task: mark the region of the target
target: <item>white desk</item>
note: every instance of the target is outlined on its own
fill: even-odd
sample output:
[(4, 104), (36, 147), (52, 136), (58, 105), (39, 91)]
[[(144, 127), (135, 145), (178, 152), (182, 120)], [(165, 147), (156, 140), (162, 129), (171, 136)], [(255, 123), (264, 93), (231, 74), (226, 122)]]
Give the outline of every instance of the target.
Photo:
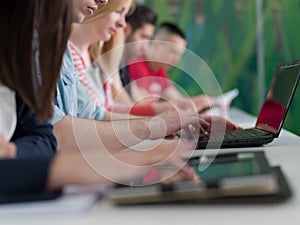
[[(212, 225), (226, 224), (230, 225), (237, 224), (244, 224), (255, 225), (259, 224), (300, 225), (300, 149), (300, 138), (287, 131), (283, 130), (279, 139), (264, 147), (254, 148), (227, 149), (222, 151), (260, 150), (264, 150), (269, 160), (272, 165), (280, 165), (289, 182), (293, 195), (291, 199), (283, 203), (270, 205), (236, 205), (166, 205), (144, 206), (116, 207), (103, 200), (99, 200), (88, 212), (80, 215), (69, 214), (56, 216), (52, 215), (40, 215), (18, 218), (18, 215), (14, 218), (3, 216), (0, 220), (0, 224), (28, 224), (32, 225), (51, 224), (60, 224), (64, 225), (68, 224), (72, 225), (81, 224), (87, 225), (92, 224), (103, 224), (107, 225), (116, 224), (128, 225), (139, 224), (147, 224), (151, 225), (156, 224), (163, 224), (182, 225), (187, 223), (207, 225), (214, 224)], [(238, 110), (234, 109), (230, 111), (230, 118), (235, 121), (243, 125), (250, 122), (254, 123), (254, 118)]]

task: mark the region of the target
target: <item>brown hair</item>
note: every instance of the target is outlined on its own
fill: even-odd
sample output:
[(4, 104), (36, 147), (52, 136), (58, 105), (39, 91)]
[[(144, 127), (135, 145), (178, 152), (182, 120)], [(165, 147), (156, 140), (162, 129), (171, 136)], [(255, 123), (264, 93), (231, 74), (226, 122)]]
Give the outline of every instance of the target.
[[(70, 32), (73, 15), (72, 1), (68, 0), (11, 0), (0, 3), (0, 27), (6, 32), (1, 32), (0, 41), (0, 80), (3, 84), (16, 91), (16, 92), (37, 115), (39, 119), (43, 120), (52, 118), (53, 112), (53, 102), (55, 95), (56, 86), (61, 66), (62, 59)], [(33, 49), (34, 29), (39, 36), (38, 41), (39, 55), (35, 54)], [(36, 69), (35, 56), (39, 59), (38, 67), (40, 68), (40, 76), (37, 76)], [(38, 85), (39, 77), (41, 82)]]
[(138, 29), (143, 27), (144, 25), (149, 24), (153, 25), (154, 26), (156, 25), (157, 17), (157, 15), (155, 11), (148, 7), (144, 5), (137, 4), (135, 9), (133, 13), (126, 16), (126, 20), (130, 25), (132, 30), (131, 33), (133, 33)]

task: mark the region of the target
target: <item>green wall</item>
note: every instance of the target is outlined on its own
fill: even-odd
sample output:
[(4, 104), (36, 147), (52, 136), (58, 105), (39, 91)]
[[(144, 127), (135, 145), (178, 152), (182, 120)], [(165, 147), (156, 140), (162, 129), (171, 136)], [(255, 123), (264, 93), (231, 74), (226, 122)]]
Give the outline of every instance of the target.
[[(233, 105), (237, 106), (250, 113), (257, 115), (264, 93), (260, 93), (259, 86), (267, 89), (277, 63), (300, 58), (300, 32), (299, 28), (300, 20), (300, 0), (263, 0), (264, 55), (263, 59), (264, 67), (264, 77), (258, 77), (257, 42), (256, 0), (153, 0), (144, 0), (145, 4), (153, 8), (159, 14), (159, 22), (168, 20), (177, 23), (186, 33), (188, 40), (188, 48), (201, 57), (211, 69), (217, 78), (223, 91), (229, 90), (235, 87), (239, 87), (240, 93), (238, 98), (234, 100)], [(286, 128), (300, 135), (300, 117), (300, 92), (297, 91), (285, 124)], [(184, 78), (181, 71), (174, 69), (171, 72), (171, 78), (182, 85), (189, 94), (194, 95), (201, 93), (201, 90)]]

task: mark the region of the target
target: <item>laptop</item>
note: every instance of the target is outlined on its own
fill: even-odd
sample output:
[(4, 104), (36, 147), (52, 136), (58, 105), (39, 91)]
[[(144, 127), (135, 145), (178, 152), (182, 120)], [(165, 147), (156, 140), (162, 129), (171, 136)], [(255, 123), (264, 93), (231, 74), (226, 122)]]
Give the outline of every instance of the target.
[(221, 148), (244, 147), (255, 147), (270, 143), (279, 136), (282, 127), (299, 82), (300, 72), (300, 59), (295, 61), (282, 63), (277, 66), (275, 73), (273, 77), (268, 91), (258, 117), (254, 128), (230, 131), (217, 131), (209, 133), (201, 134), (198, 140), (197, 149), (212, 148)]

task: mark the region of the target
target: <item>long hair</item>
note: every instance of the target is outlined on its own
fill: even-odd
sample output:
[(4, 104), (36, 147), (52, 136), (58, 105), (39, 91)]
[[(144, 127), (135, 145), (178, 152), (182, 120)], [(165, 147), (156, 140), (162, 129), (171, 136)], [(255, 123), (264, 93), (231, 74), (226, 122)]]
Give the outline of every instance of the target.
[[(90, 46), (89, 51), (92, 61), (96, 60), (103, 54), (114, 48), (120, 46), (118, 45), (124, 44), (124, 38), (122, 32), (118, 31), (111, 39), (103, 44), (104, 43), (95, 43)], [(86, 17), (86, 21), (89, 21), (97, 19), (104, 17), (120, 8), (128, 2), (128, 0), (109, 0), (108, 3), (98, 8), (98, 9), (93, 15)], [(136, 0), (132, 0), (132, 4), (130, 10), (128, 14), (132, 13), (135, 9), (136, 4)]]
[[(106, 3), (108, 4), (103, 5), (100, 7), (98, 7), (97, 11), (93, 14), (89, 16), (86, 16), (85, 21), (93, 20), (98, 18), (100, 17), (104, 17), (113, 12), (119, 9), (129, 1), (127, 0), (110, 0)], [(129, 14), (134, 11), (136, 3), (136, 0), (133, 0), (131, 8), (128, 14)]]
[(68, 0), (11, 0), (0, 3), (0, 27), (6, 32), (1, 32), (0, 39), (0, 80), (3, 84), (16, 91), (16, 92), (37, 115), (40, 120), (50, 119), (53, 114), (53, 102), (55, 95), (56, 86), (62, 61), (62, 59), (70, 32), (73, 15), (72, 1)]

